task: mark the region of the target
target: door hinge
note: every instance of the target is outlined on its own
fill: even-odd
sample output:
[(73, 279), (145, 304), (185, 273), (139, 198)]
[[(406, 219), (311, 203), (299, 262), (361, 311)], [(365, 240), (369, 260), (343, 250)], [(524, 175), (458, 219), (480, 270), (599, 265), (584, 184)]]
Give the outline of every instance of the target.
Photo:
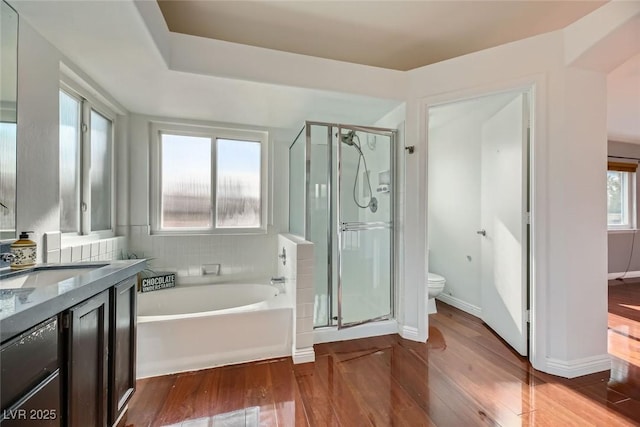
[(525, 313), (526, 317), (526, 319), (527, 323), (531, 323), (531, 312), (528, 308)]
[(65, 313), (61, 315), (61, 325), (62, 329), (69, 329), (70, 327), (70, 315), (67, 313)]
[(82, 123), (81, 126), (81, 131), (84, 133), (86, 133), (88, 129), (88, 127), (86, 123)]
[(531, 214), (530, 212), (526, 212), (525, 214), (525, 218), (526, 224), (531, 224)]

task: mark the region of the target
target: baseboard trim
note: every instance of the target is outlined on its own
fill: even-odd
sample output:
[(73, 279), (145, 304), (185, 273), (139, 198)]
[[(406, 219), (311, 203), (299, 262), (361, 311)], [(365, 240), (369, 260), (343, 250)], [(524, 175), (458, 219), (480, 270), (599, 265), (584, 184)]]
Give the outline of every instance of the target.
[(609, 354), (602, 354), (602, 355), (567, 361), (553, 358), (547, 358), (546, 361), (547, 368), (545, 372), (565, 378), (575, 378), (581, 376), (609, 370), (611, 369), (611, 359)]
[(400, 336), (405, 339), (418, 342), (424, 342), (424, 340), (420, 340), (419, 333), (417, 328), (404, 325), (400, 328)]
[(313, 346), (299, 349), (292, 348), (292, 359), (294, 364), (298, 364), (315, 362), (315, 352)]
[(481, 319), (482, 312), (481, 308), (468, 303), (462, 300), (447, 294), (440, 294), (436, 299), (444, 302), (467, 313), (477, 317)]
[(640, 271), (630, 271), (628, 272), (624, 272), (608, 273), (608, 280), (614, 280), (620, 278), (636, 278), (640, 277)]

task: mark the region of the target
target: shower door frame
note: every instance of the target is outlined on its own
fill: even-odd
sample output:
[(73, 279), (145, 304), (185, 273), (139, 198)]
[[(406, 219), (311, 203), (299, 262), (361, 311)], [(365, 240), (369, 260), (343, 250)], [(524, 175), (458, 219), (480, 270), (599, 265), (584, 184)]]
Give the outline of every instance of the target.
[[(311, 126), (323, 126), (327, 128), (327, 142), (328, 148), (327, 163), (328, 174), (327, 185), (327, 210), (328, 214), (327, 239), (327, 279), (328, 311), (327, 324), (314, 326), (314, 329), (337, 326), (338, 330), (373, 322), (393, 319), (395, 312), (395, 271), (396, 267), (395, 250), (395, 230), (396, 178), (395, 174), (396, 166), (396, 152), (397, 130), (387, 128), (309, 121), (305, 121), (305, 128), (306, 143), (305, 148), (305, 239), (311, 241), (311, 233), (310, 229), (311, 219), (311, 167)], [(340, 217), (341, 173), (341, 160), (342, 148), (338, 137), (344, 129), (365, 132), (371, 134), (384, 136), (390, 138), (389, 161), (391, 184), (390, 219), (388, 228), (390, 232), (389, 264), (390, 284), (389, 288), (390, 298), (389, 313), (377, 317), (354, 322), (342, 323), (342, 254), (341, 235), (344, 230), (339, 222)], [(334, 257), (333, 253), (334, 233), (337, 240), (336, 262), (337, 266), (337, 306), (338, 310), (337, 323), (334, 323), (333, 302), (333, 286), (334, 282), (333, 265)], [(335, 219), (332, 207), (334, 162), (333, 149), (334, 141), (337, 147), (336, 164), (337, 170), (336, 212), (337, 216)], [(368, 225), (363, 225), (356, 230), (362, 231), (386, 228), (388, 226), (378, 223), (372, 223)]]

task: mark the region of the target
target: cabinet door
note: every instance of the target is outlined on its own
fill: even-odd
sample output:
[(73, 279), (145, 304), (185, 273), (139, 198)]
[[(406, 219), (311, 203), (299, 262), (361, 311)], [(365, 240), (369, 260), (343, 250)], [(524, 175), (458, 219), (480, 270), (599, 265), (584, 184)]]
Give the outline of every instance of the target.
[(110, 386), (110, 425), (115, 424), (135, 390), (136, 374), (136, 351), (137, 300), (136, 277), (131, 277), (112, 288), (111, 297), (112, 313), (111, 320), (112, 348)]
[(105, 291), (68, 310), (70, 319), (69, 332), (68, 365), (68, 407), (69, 427), (102, 427), (107, 425), (108, 367), (109, 333), (109, 292)]

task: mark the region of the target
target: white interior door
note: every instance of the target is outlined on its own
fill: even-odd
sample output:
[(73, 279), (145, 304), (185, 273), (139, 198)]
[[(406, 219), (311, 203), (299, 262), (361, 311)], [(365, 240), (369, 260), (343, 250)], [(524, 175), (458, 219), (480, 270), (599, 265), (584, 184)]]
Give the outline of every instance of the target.
[(484, 123), (482, 131), (481, 168), (481, 225), (479, 231), (481, 242), (481, 282), (482, 320), (522, 355), (526, 355), (528, 334), (527, 321), (527, 266), (528, 260), (527, 223), (528, 169), (527, 140), (528, 114), (527, 97), (523, 92)]

